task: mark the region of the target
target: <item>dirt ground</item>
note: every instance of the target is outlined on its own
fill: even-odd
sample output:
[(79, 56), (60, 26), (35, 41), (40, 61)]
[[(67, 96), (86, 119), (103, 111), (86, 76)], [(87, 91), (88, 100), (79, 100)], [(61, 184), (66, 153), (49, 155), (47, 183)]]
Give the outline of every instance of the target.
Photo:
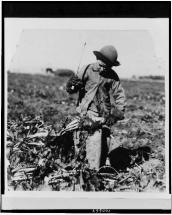
[[(109, 170), (109, 175), (98, 174), (87, 167), (83, 165), (84, 152), (81, 153), (82, 156), (75, 158), (73, 154), (72, 138), (71, 133), (63, 138), (72, 143), (65, 145), (62, 139), (56, 137), (57, 133), (66, 122), (66, 117), (73, 119), (76, 115), (75, 106), (76, 102), (75, 98), (69, 97), (65, 91), (64, 85), (69, 77), (50, 76), (8, 73), (8, 78), (8, 134), (6, 144), (6, 156), (9, 163), (8, 170), (9, 190), (70, 190), (75, 191), (79, 190), (86, 191), (107, 191), (148, 192), (164, 192), (166, 188), (165, 173), (165, 83), (162, 81), (152, 81), (122, 80), (121, 83), (125, 90), (127, 99), (127, 103), (125, 119), (116, 123), (112, 128), (112, 134), (114, 138), (114, 146), (117, 142), (120, 146), (119, 151), (113, 150), (113, 143), (111, 146), (111, 157), (116, 157), (116, 161), (112, 164), (116, 171)], [(80, 143), (84, 142), (84, 133)]]

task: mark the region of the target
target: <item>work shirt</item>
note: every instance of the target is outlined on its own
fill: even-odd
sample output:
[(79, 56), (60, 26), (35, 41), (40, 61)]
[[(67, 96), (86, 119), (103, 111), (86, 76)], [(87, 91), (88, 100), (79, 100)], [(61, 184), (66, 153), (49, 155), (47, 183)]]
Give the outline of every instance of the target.
[(104, 74), (102, 75), (101, 76), (97, 68), (97, 64), (93, 63), (88, 66), (84, 66), (78, 73), (77, 76), (81, 79), (82, 79), (85, 85), (86, 94), (85, 95), (80, 102), (77, 108), (77, 111), (81, 114), (86, 114), (88, 110), (90, 110), (98, 113), (101, 117), (105, 115), (110, 113), (112, 105), (116, 107), (118, 109), (123, 111), (125, 109), (126, 101), (125, 95), (118, 76), (114, 70), (110, 69)]

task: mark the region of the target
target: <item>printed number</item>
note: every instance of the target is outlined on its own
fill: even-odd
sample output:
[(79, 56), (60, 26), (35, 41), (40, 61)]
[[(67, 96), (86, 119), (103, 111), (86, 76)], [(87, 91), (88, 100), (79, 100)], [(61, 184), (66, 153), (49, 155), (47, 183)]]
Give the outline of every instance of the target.
[(92, 212), (95, 213), (110, 213), (110, 209), (93, 209)]

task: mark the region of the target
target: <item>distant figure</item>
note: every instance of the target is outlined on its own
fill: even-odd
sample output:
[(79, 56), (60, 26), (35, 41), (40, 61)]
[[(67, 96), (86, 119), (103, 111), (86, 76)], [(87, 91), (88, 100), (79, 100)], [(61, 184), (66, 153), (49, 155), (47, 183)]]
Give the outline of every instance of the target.
[(124, 114), (126, 102), (124, 91), (121, 85), (120, 80), (116, 72), (111, 68), (114, 66), (119, 66), (120, 64), (117, 59), (118, 56), (117, 51), (114, 46), (108, 45), (110, 46), (105, 46), (99, 51), (95, 51), (93, 52), (97, 59), (96, 62), (85, 66), (79, 71), (77, 75), (69, 79), (66, 86), (66, 89), (69, 94), (79, 93), (79, 97), (77, 107), (77, 111), (80, 115), (81, 118), (85, 116), (89, 117), (92, 120), (97, 123), (101, 123), (102, 127), (96, 130), (88, 136), (86, 146), (86, 155), (90, 168), (98, 170), (101, 166), (105, 165), (106, 159), (110, 150), (112, 145), (115, 146), (114, 141), (114, 137), (112, 140), (110, 129), (112, 125), (119, 120), (124, 119)]
[(50, 73), (51, 75), (65, 77), (69, 77), (73, 75), (74, 73), (72, 70), (68, 69), (60, 69), (54, 70), (51, 68), (46, 68), (46, 72), (47, 74)]
[(134, 76), (133, 74), (132, 79), (136, 80), (137, 79), (135, 75)]
[(53, 68), (46, 68), (46, 73), (49, 74), (49, 73), (55, 75), (53, 70), (51, 69)]

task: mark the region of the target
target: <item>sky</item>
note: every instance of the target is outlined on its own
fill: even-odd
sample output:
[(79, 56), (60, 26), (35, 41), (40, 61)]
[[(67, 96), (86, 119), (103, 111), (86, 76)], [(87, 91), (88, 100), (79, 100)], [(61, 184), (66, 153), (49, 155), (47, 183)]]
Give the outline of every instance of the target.
[[(118, 73), (120, 77), (127, 77), (149, 75), (165, 75), (168, 69), (168, 20), (166, 19), (83, 19), (12, 19), (5, 19), (5, 71), (9, 70), (13, 72), (32, 73), (40, 73), (45, 74), (45, 70), (48, 66), (55, 70), (59, 68), (67, 68), (76, 71), (79, 64), (81, 66), (94, 62), (96, 59), (93, 53), (94, 50), (99, 50), (105, 45), (113, 45), (118, 50), (118, 59), (122, 65), (118, 67), (114, 67), (114, 70)], [(85, 49), (82, 45), (86, 42)]]

